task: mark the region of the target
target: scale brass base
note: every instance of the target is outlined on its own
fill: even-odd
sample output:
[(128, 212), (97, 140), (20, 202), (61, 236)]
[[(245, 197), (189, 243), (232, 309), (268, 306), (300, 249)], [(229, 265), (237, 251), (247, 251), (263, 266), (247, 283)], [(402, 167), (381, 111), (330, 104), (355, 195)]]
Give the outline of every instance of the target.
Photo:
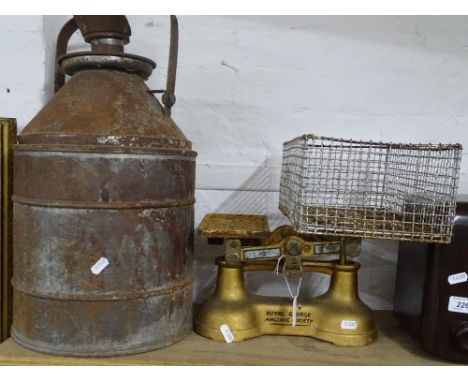
[[(341, 346), (363, 346), (376, 340), (377, 333), (371, 309), (359, 299), (357, 285), (357, 272), (360, 263), (346, 260), (345, 252), (359, 252), (355, 240), (331, 238), (312, 242), (295, 235), (291, 227), (281, 227), (263, 238), (258, 246), (242, 246), (241, 238), (251, 240), (258, 234), (239, 230), (238, 235), (231, 228), (228, 235), (237, 239), (225, 239), (225, 256), (217, 259), (218, 271), (216, 288), (213, 294), (200, 309), (194, 324), (195, 331), (201, 335), (219, 341), (226, 341), (220, 326), (227, 325), (235, 343), (265, 334), (308, 336)], [(299, 243), (300, 252), (296, 255), (300, 260), (300, 272), (317, 272), (331, 275), (329, 290), (324, 295), (310, 299), (299, 298), (295, 312), (295, 323), (293, 327), (293, 298), (257, 296), (248, 292), (244, 284), (244, 271), (274, 271), (278, 266), (278, 258), (267, 258), (277, 252), (287, 254), (283, 271), (294, 274), (295, 268), (294, 247), (291, 242)], [(222, 233), (220, 221), (230, 219), (239, 224), (243, 215), (207, 215), (209, 221), (204, 220), (199, 229), (200, 234), (219, 238)], [(339, 250), (340, 258), (332, 261), (314, 261), (309, 258), (318, 256), (317, 252), (327, 252)], [(217, 222), (219, 235), (216, 235), (209, 222)], [(258, 229), (254, 232), (265, 232), (269, 229)], [(290, 254), (294, 259), (288, 260)], [(244, 219), (248, 219), (248, 215), (244, 215)]]
[[(341, 346), (362, 346), (372, 342), (378, 337), (371, 309), (360, 300), (356, 293), (357, 263), (342, 265), (335, 263), (316, 263), (315, 265), (331, 271), (331, 283), (330, 288), (324, 295), (303, 301), (299, 300), (297, 311), (296, 326), (292, 326), (292, 304), (290, 298), (256, 296), (247, 292), (244, 286), (243, 273), (243, 266), (230, 266), (221, 261), (218, 265), (218, 276), (216, 289), (213, 295), (200, 309), (194, 328), (196, 332), (203, 336), (219, 341), (225, 341), (224, 337), (220, 329), (221, 325), (228, 325), (233, 337), (234, 343), (265, 334), (309, 336)], [(271, 270), (274, 270), (275, 264), (270, 263)], [(349, 293), (343, 293), (344, 289)]]

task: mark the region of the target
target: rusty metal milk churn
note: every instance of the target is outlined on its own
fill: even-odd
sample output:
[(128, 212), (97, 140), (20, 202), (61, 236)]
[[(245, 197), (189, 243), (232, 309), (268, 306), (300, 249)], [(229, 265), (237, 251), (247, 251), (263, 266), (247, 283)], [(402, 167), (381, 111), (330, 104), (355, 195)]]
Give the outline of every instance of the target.
[[(142, 352), (168, 345), (186, 336), (192, 328), (191, 305), (195, 155), (190, 143), (170, 117), (170, 109), (175, 101), (174, 92), (178, 34), (176, 17), (171, 16), (171, 38), (167, 87), (162, 97), (163, 107), (144, 83), (156, 64), (145, 57), (124, 53), (123, 46), (129, 41), (130, 27), (125, 16), (76, 16), (64, 25), (57, 39), (56, 94), (23, 130), (14, 151), (14, 298), (12, 338), (29, 349), (55, 354), (79, 356), (106, 356)], [(66, 54), (69, 38), (78, 28), (93, 51)], [(72, 77), (65, 83), (65, 74)]]

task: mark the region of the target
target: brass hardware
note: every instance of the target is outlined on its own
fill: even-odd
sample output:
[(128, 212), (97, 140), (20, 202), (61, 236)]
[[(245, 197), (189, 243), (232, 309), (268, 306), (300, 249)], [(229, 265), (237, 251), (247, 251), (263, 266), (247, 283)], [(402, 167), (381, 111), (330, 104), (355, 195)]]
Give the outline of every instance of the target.
[(12, 193), (12, 154), (13, 146), (16, 140), (16, 120), (12, 119), (0, 118), (1, 138), (1, 162), (0, 166), (1, 170), (1, 320), (0, 343), (10, 337), (11, 314), (12, 302), (12, 290), (11, 286), (12, 268), (12, 203), (11, 199)]
[[(375, 340), (377, 333), (371, 310), (359, 298), (357, 284), (358, 263), (347, 258), (359, 254), (361, 237), (438, 242), (449, 242), (453, 226), (454, 206), (461, 155), (461, 145), (418, 145), (388, 144), (321, 137), (309, 134), (284, 143), (280, 186), (279, 209), (293, 225), (280, 227), (270, 234), (256, 235), (260, 224), (244, 229), (252, 219), (248, 216), (210, 215), (205, 218), (199, 231), (202, 235), (219, 240), (236, 238), (241, 244), (239, 264), (235, 264), (225, 256), (225, 260), (218, 260), (218, 277), (215, 293), (201, 308), (195, 323), (195, 330), (202, 335), (221, 341), (220, 325), (227, 325), (235, 342), (264, 334), (278, 334), (310, 336), (342, 346), (363, 346)], [(243, 275), (247, 271), (273, 271), (282, 272), (290, 298), (265, 297), (251, 294), (245, 289)], [(329, 288), (325, 294), (312, 299), (299, 299), (303, 272), (321, 272), (331, 276)], [(298, 278), (296, 290), (291, 289), (290, 278)], [(334, 260), (315, 260), (325, 256), (335, 256)], [(442, 168), (444, 176), (433, 176), (439, 173)], [(266, 217), (256, 218), (266, 223)], [(254, 238), (258, 243), (246, 243)]]
[(287, 278), (297, 278), (302, 277), (303, 273), (302, 268), (302, 258), (301, 254), (302, 250), (302, 246), (300, 241), (293, 238), (289, 238), (286, 242), (284, 273)]
[[(346, 260), (347, 256), (358, 256), (360, 249), (360, 239), (331, 236), (298, 235), (291, 226), (279, 227), (267, 236), (265, 230), (269, 226), (266, 217), (255, 215), (242, 215), (208, 214), (199, 226), (198, 232), (203, 236), (221, 238), (225, 235), (225, 257), (217, 260), (218, 272), (216, 288), (211, 298), (201, 307), (195, 322), (195, 331), (203, 336), (220, 341), (225, 341), (219, 326), (227, 324), (236, 342), (266, 334), (309, 336), (341, 346), (363, 346), (376, 340), (377, 333), (371, 309), (359, 299), (357, 287), (357, 272), (360, 263)], [(331, 275), (329, 290), (321, 296), (311, 299), (300, 299), (297, 308), (292, 306), (292, 298), (258, 296), (248, 292), (244, 285), (244, 272), (268, 271), (272, 272), (276, 269), (285, 272), (284, 277), (301, 277), (303, 272), (317, 272)], [(243, 240), (261, 237), (259, 245), (253, 246), (242, 245)], [(284, 256), (284, 268), (278, 264), (281, 256)], [(240, 250), (240, 259), (232, 255)], [(326, 260), (331, 255), (339, 259)], [(293, 327), (293, 315), (296, 320)]]
[(234, 239), (230, 239), (225, 241), (225, 259), (227, 264), (232, 265), (236, 265), (240, 264), (240, 258), (241, 244), (240, 240)]

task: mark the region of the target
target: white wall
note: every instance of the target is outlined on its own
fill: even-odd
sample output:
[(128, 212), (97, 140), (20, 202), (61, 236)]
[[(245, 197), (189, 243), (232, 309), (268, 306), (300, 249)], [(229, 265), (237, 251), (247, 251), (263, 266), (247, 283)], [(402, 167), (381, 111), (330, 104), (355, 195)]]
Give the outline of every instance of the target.
[[(282, 142), (305, 133), (350, 138), (400, 142), (459, 142), (468, 147), (468, 106), (468, 17), (353, 17), (314, 17), (292, 16), (282, 17), (180, 16), (180, 51), (176, 92), (177, 100), (172, 116), (192, 142), (198, 153), (196, 223), (208, 212), (239, 212), (268, 214), (272, 228), (284, 221), (277, 209)], [(54, 43), (59, 29), (69, 17), (63, 16), (1, 17), (0, 39), (5, 55), (0, 65), (0, 115), (17, 117), (21, 128), (37, 112), (52, 90)], [(366, 240), (360, 260), (363, 266), (360, 272), (361, 296), (375, 308), (391, 309), (392, 305), (397, 242)], [(169, 18), (161, 16), (130, 16), (129, 20), (133, 31), (132, 41), (127, 50), (154, 59), (158, 64), (158, 69), (148, 82), (151, 88), (164, 88), (167, 59)], [(198, 240), (196, 268), (197, 278), (195, 293), (201, 299), (212, 289), (215, 270), (211, 263), (217, 248), (209, 248)], [(270, 275), (250, 275), (248, 281), (250, 289), (263, 293), (287, 293), (282, 281), (272, 282)], [(326, 279), (313, 275), (304, 293), (317, 294), (325, 287)], [(468, 161), (464, 155), (460, 185), (460, 193), (468, 193)], [(86, 47), (77, 33), (72, 42), (73, 50)]]
[(42, 107), (44, 100), (44, 72), (45, 52), (43, 48), (43, 35), (42, 31), (43, 23), (42, 17), (38, 16), (7, 17), (3, 15), (0, 19), (0, 45), (2, 53), (0, 63), (0, 116), (5, 117), (12, 117), (17, 119), (19, 127), (23, 127), (37, 112)]

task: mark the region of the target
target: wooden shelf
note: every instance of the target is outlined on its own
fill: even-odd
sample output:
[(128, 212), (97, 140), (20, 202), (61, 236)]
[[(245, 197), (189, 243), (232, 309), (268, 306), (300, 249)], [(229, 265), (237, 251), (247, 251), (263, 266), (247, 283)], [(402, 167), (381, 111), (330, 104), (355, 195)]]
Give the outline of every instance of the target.
[(422, 351), (416, 342), (400, 328), (390, 311), (376, 311), (375, 315), (380, 337), (372, 344), (358, 348), (339, 347), (310, 338), (289, 336), (265, 336), (238, 343), (229, 344), (216, 342), (200, 336), (193, 332), (183, 340), (169, 347), (155, 351), (129, 356), (106, 358), (78, 358), (51, 356), (27, 350), (9, 339), (0, 345), (0, 365), (7, 365), (447, 365), (451, 363), (433, 357)]

